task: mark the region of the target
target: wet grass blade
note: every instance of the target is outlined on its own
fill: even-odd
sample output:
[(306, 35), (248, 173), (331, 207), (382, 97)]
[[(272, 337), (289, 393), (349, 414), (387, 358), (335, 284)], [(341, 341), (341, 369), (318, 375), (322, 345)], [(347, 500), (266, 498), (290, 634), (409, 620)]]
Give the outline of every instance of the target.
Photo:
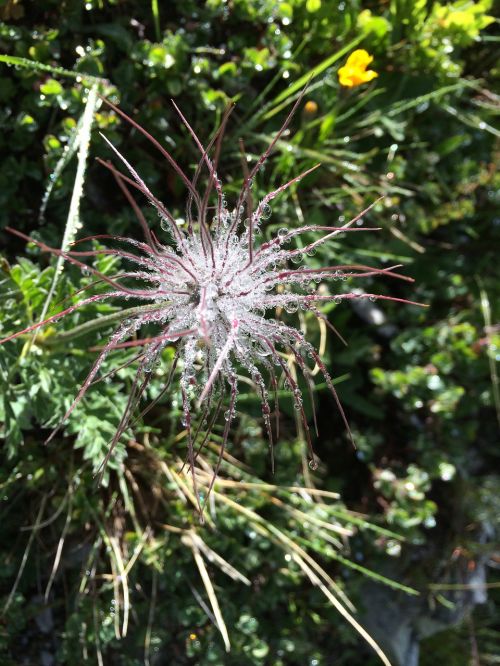
[(60, 67), (56, 67), (22, 57), (0, 54), (0, 61), (9, 66), (13, 66), (20, 67), (36, 71), (48, 72), (56, 76), (71, 78), (76, 79), (77, 82), (87, 83), (95, 85), (98, 84), (110, 85), (107, 79), (84, 73), (85, 72), (77, 72), (65, 69)]
[[(61, 251), (65, 252), (73, 241), (80, 225), (79, 215), (88, 156), (91, 132), (95, 112), (99, 101), (97, 95), (97, 86), (93, 85), (89, 92), (85, 108), (81, 120), (78, 124), (77, 137), (74, 142), (78, 147), (77, 167), (73, 189), (61, 247)], [(58, 256), (53, 279), (46, 299), (43, 306), (39, 321), (44, 321), (57, 286), (58, 279), (64, 265), (64, 257)], [(36, 331), (32, 340), (36, 340)]]

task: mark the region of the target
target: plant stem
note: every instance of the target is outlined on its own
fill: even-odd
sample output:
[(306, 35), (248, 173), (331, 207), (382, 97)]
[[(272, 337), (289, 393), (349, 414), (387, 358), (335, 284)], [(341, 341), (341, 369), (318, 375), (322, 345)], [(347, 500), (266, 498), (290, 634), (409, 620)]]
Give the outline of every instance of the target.
[(137, 306), (123, 310), (121, 309), (108, 315), (101, 316), (97, 318), (84, 323), (68, 331), (40, 340), (39, 343), (47, 346), (51, 346), (67, 342), (77, 338), (103, 326), (107, 325), (115, 321), (128, 318), (146, 312), (153, 310), (158, 309), (158, 305), (152, 304), (147, 305)]

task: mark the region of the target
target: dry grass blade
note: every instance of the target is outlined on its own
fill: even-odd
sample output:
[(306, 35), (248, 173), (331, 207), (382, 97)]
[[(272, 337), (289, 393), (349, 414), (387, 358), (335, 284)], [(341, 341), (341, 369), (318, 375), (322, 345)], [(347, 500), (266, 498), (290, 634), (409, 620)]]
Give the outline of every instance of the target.
[[(159, 461), (160, 467), (167, 477), (174, 485), (183, 496), (183, 501), (189, 500), (197, 512), (198, 512), (199, 507), (195, 493), (191, 491), (185, 479), (179, 474), (165, 463), (165, 461)], [(212, 523), (210, 516), (206, 515), (204, 520), (208, 523)]]
[(272, 497), (271, 500), (272, 503), (282, 508), (296, 518), (301, 523), (304, 521), (308, 521), (327, 530), (332, 531), (347, 537), (352, 536), (354, 533), (352, 529), (346, 528), (334, 523), (324, 521), (310, 513), (308, 514), (294, 507), (290, 506), (277, 498)]
[(124, 570), (124, 575), (128, 576), (132, 568), (137, 560), (145, 545), (152, 532), (151, 526), (148, 525), (144, 531), (138, 543), (135, 548), (133, 553)]
[[(371, 647), (385, 666), (391, 666), (387, 657), (380, 647), (370, 635), (352, 615), (357, 611), (343, 591), (313, 557), (293, 539), (271, 522), (263, 518), (256, 512), (231, 499), (215, 488), (213, 497), (247, 518), (255, 531), (274, 543), (284, 551), (299, 567), (312, 584), (318, 587), (332, 605)], [(302, 525), (305, 519), (321, 530), (336, 531), (347, 537), (353, 534), (352, 530), (334, 525), (302, 511), (275, 497), (270, 497), (271, 502), (287, 512)], [(216, 483), (216, 487), (223, 487), (242, 490), (255, 488), (278, 491), (286, 489), (268, 484), (254, 484), (246, 482), (229, 481), (220, 479)], [(198, 476), (201, 483), (209, 479), (198, 469)], [(322, 494), (315, 489), (307, 489), (307, 492)], [(301, 488), (291, 487), (289, 491), (299, 492)]]
[(302, 558), (298, 553), (292, 553), (293, 559), (313, 584), (318, 587), (330, 602), (338, 611), (356, 630), (372, 648), (385, 666), (391, 666), (391, 663), (383, 651), (370, 635), (341, 604), (328, 588)]
[[(118, 541), (115, 536), (110, 536), (109, 540), (114, 553), (119, 574), (117, 578), (121, 583), (123, 591), (123, 621), (122, 625), (121, 636), (123, 637), (127, 636), (129, 614), (130, 610), (130, 601), (127, 574), (125, 568)], [(118, 604), (118, 598), (115, 597), (115, 604)], [(118, 615), (117, 609), (115, 609), (116, 615), (117, 617)]]
[[(275, 484), (253, 482), (239, 481), (235, 480), (218, 478), (215, 483), (215, 487), (237, 489), (242, 489), (259, 491), (280, 491), (296, 493), (307, 499), (307, 495), (316, 496), (339, 500), (340, 496), (338, 493), (321, 489), (297, 486), (279, 486)], [(197, 470), (198, 475), (203, 475), (203, 471)]]
[[(119, 577), (115, 560), (112, 556), (110, 559), (111, 573), (111, 579), (114, 593), (113, 602), (114, 610), (113, 617), (115, 637), (119, 640), (121, 638), (120, 631), (120, 594)], [(110, 539), (108, 537), (108, 544), (112, 548)]]
[(270, 523), (267, 527), (269, 532), (276, 537), (277, 542), (288, 552), (292, 555), (297, 555), (307, 562), (311, 569), (315, 570), (319, 576), (323, 579), (328, 586), (331, 592), (336, 594), (342, 601), (353, 613), (357, 610), (342, 590), (318, 563), (299, 545), (280, 530)]
[(223, 619), (222, 615), (216, 594), (209, 575), (204, 561), (201, 555), (197, 544), (190, 533), (185, 533), (182, 538), (183, 543), (191, 548), (192, 552), (206, 591), (216, 620), (216, 624), (222, 636), (226, 651), (230, 652), (230, 643), (227, 628)]
[(492, 388), (493, 400), (499, 425), (500, 425), (500, 385), (498, 376), (494, 351), (494, 346), (490, 340), (490, 335), (492, 328), (491, 308), (488, 295), (480, 278), (478, 279), (480, 290), (480, 297), (481, 309), (485, 326), (486, 338), (488, 349), (488, 358)]
[(350, 609), (354, 612), (355, 608), (339, 587), (311, 556), (296, 543), (271, 523), (265, 520), (257, 513), (232, 500), (224, 495), (219, 493), (215, 493), (216, 497), (250, 519), (255, 529), (278, 545), (288, 553), (294, 553), (298, 554), (309, 563), (310, 567), (318, 572), (330, 587), (332, 591), (336, 593)]
[(224, 573), (233, 579), (242, 582), (246, 585), (250, 586), (251, 584), (250, 580), (246, 577), (217, 553), (210, 548), (193, 530), (190, 534), (191, 539), (195, 542), (199, 549), (207, 559), (217, 565), (221, 570)]
[(58, 569), (67, 532), (71, 522), (71, 518), (72, 502), (70, 497), (65, 523), (58, 544), (51, 573), (49, 578), (44, 597), (45, 603), (47, 603), (49, 598), (51, 588), (55, 578)]

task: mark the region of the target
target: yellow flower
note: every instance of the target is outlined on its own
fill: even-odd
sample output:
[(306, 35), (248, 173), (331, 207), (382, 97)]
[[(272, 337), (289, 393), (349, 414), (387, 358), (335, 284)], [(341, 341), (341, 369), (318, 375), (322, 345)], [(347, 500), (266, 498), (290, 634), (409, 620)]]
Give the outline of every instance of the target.
[(377, 77), (378, 73), (373, 70), (366, 70), (367, 66), (373, 61), (373, 57), (365, 49), (357, 49), (349, 56), (345, 65), (338, 70), (338, 77), (341, 85), (347, 87), (354, 87), (370, 81)]

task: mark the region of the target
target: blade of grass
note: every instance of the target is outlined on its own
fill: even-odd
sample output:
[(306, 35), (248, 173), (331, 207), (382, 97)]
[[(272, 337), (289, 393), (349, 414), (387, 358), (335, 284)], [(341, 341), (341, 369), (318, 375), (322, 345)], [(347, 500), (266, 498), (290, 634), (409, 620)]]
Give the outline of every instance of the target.
[(205, 602), (203, 598), (196, 588), (192, 584), (192, 583), (188, 581), (189, 586), (192, 593), (195, 599), (213, 625), (217, 627), (217, 622), (215, 617), (209, 607)]
[(152, 573), (152, 583), (151, 598), (148, 616), (148, 620), (147, 625), (144, 642), (144, 662), (145, 666), (150, 666), (150, 652), (152, 629), (157, 596), (157, 583), (158, 575), (156, 569), (154, 567)]
[[(160, 467), (169, 480), (173, 480), (180, 490), (191, 503), (198, 512), (198, 503), (195, 495), (188, 486), (191, 480), (186, 477), (182, 478), (177, 472), (167, 465), (164, 461), (160, 461)], [(208, 514), (205, 518), (205, 522), (208, 524), (212, 524), (212, 520)]]
[(59, 565), (65, 540), (71, 521), (72, 500), (72, 496), (71, 494), (68, 503), (68, 508), (65, 523), (57, 547), (52, 569), (46, 588), (44, 597), (45, 603), (48, 603), (50, 593)]
[(104, 541), (110, 552), (109, 562), (111, 567), (111, 579), (113, 590), (114, 611), (113, 618), (115, 638), (121, 639), (120, 630), (120, 579), (117, 570), (117, 566), (116, 555), (112, 543), (111, 538), (103, 529), (102, 536)]
[(380, 647), (370, 635), (355, 619), (340, 603), (321, 580), (298, 554), (294, 553), (292, 557), (313, 584), (318, 587), (330, 602), (338, 611), (356, 630), (372, 648), (385, 666), (391, 666), (390, 661)]
[[(281, 67), (271, 80), (253, 100), (244, 114), (243, 121), (244, 122), (250, 117), (254, 115), (254, 110), (262, 108), (264, 100), (268, 99), (270, 92), (281, 78), (286, 67)], [(291, 58), (292, 62), (296, 62), (298, 57), (311, 38), (311, 34), (308, 32), (293, 53)]]
[[(82, 196), (92, 127), (95, 111), (99, 102), (97, 95), (97, 88), (95, 84), (89, 91), (79, 130), (77, 142), (79, 147), (78, 151), (77, 168), (65, 229), (60, 250), (65, 252), (73, 241), (80, 224), (79, 218), (80, 204)], [(64, 258), (60, 255), (57, 260), (53, 279), (48, 294), (43, 306), (39, 321), (42, 322), (45, 318), (53, 296), (55, 292), (59, 276), (63, 268)], [(32, 343), (36, 340), (38, 330), (33, 334)]]
[(459, 120), (464, 124), (475, 129), (486, 131), (496, 137), (500, 137), (500, 131), (487, 123), (475, 114), (469, 113), (464, 113), (459, 111), (450, 105), (444, 105), (442, 107), (445, 111)]
[[(130, 610), (130, 599), (128, 583), (128, 579), (121, 552), (119, 547), (117, 538), (114, 536), (110, 536), (109, 540), (114, 553), (119, 574), (117, 577), (121, 583), (123, 591), (123, 619), (121, 635), (123, 637), (127, 636), (129, 614)], [(119, 601), (116, 598), (116, 603)], [(116, 614), (118, 609), (115, 609)]]
[(234, 580), (238, 580), (246, 585), (251, 586), (251, 581), (242, 574), (216, 552), (212, 550), (198, 534), (191, 532), (190, 537), (195, 542), (199, 549), (207, 559), (217, 565), (221, 571), (230, 577)]
[(191, 534), (186, 534), (181, 538), (185, 544), (191, 548), (192, 552), (206, 591), (215, 617), (217, 626), (222, 636), (225, 646), (226, 652), (230, 652), (230, 644), (228, 632), (220, 608), (216, 594), (204, 561), (201, 555), (196, 542), (193, 538)]
[(159, 11), (158, 0), (151, 0), (151, 10), (152, 12), (155, 31), (155, 37), (158, 42), (161, 40), (160, 23), (160, 18)]
[(67, 145), (64, 150), (54, 169), (50, 175), (48, 184), (43, 196), (39, 212), (39, 222), (42, 223), (45, 218), (45, 214), (48, 203), (54, 187), (63, 171), (74, 155), (78, 148), (81, 135), (82, 125), (84, 114), (79, 119), (75, 129), (72, 133)]
[(126, 565), (124, 571), (124, 575), (128, 576), (132, 568), (137, 560), (145, 545), (148, 539), (152, 533), (152, 529), (150, 525), (148, 525), (142, 534), (139, 541), (134, 550), (132, 555)]
[(325, 521), (318, 518), (311, 513), (308, 514), (294, 507), (288, 505), (284, 502), (274, 497), (270, 499), (272, 503), (286, 511), (297, 519), (299, 525), (303, 525), (304, 523), (309, 522), (324, 529), (335, 532), (344, 536), (348, 537), (353, 535), (353, 530), (331, 523)]
[(252, 482), (238, 481), (218, 478), (215, 482), (214, 487), (225, 487), (239, 489), (247, 489), (259, 492), (266, 490), (279, 492), (280, 491), (297, 493), (301, 493), (305, 492), (311, 495), (318, 495), (324, 497), (328, 497), (332, 499), (339, 499), (340, 495), (337, 493), (320, 489), (312, 488), (305, 488), (297, 486), (280, 486), (272, 484)]
[[(337, 588), (334, 582), (318, 564), (296, 543), (270, 523), (263, 524), (263, 519), (252, 511), (218, 494), (219, 498), (231, 504), (234, 508), (250, 515), (258, 521), (253, 525), (262, 533), (269, 531), (281, 542), (289, 547), (289, 553), (312, 583), (319, 588), (336, 609), (351, 625), (370, 646), (385, 666), (392, 666), (384, 652), (370, 635), (356, 620), (353, 616), (334, 595), (331, 588), (332, 584)], [(354, 610), (351, 603), (347, 600), (349, 606)], [(328, 583), (323, 582), (319, 575)]]
[(346, 558), (332, 550), (327, 552), (327, 556), (333, 558), (349, 568), (355, 570), (372, 579), (384, 585), (404, 592), (410, 595), (417, 596), (421, 595), (419, 591), (395, 581), (362, 566)]
[(500, 397), (499, 380), (497, 372), (496, 362), (491, 343), (489, 340), (489, 332), (492, 325), (490, 301), (489, 300), (488, 295), (482, 283), (482, 281), (478, 276), (477, 280), (480, 288), (480, 299), (481, 309), (485, 326), (484, 327), (487, 336), (488, 344), (488, 358), (491, 382), (492, 388), (493, 400), (495, 407), (497, 418), (500, 425)]
[(35, 71), (39, 71), (48, 72), (54, 75), (76, 79), (77, 82), (89, 83), (94, 85), (99, 84), (110, 85), (109, 80), (82, 72), (76, 72), (59, 67), (56, 67), (22, 57), (0, 54), (0, 61), (10, 66), (23, 67)]
[(97, 662), (98, 666), (104, 666), (104, 664), (99, 636), (100, 630), (101, 625), (98, 618), (98, 613), (97, 608), (96, 599), (97, 598), (93, 597), (92, 608), (93, 615), (94, 633), (94, 641), (96, 653)]
[(305, 87), (307, 83), (313, 80), (340, 59), (362, 41), (364, 35), (360, 35), (354, 39), (342, 48), (324, 60), (293, 83), (286, 88), (282, 93), (278, 94), (270, 104), (272, 108), (263, 115), (263, 120), (267, 120), (280, 111), (283, 107), (283, 103), (289, 100), (296, 92), (300, 91)]
[(41, 502), (33, 530), (32, 530), (25, 549), (14, 584), (3, 608), (2, 615), (6, 613), (12, 602), (23, 573), (31, 548), (33, 542), (35, 537), (38, 532), (39, 525), (41, 524), (43, 514), (48, 497), (48, 495), (44, 495)]
[(244, 506), (234, 501), (222, 494), (216, 493), (217, 498), (230, 506), (238, 512), (251, 519), (255, 528), (258, 524), (260, 532), (262, 529), (268, 537), (271, 536), (271, 540), (276, 543), (287, 552), (298, 552), (302, 558), (308, 561), (311, 567), (315, 569), (327, 582), (331, 588), (343, 601), (350, 609), (354, 611), (354, 607), (339, 587), (311, 556), (306, 553), (299, 545), (268, 521), (265, 521), (260, 515)]
[(462, 79), (457, 83), (439, 88), (429, 93), (424, 94), (406, 101), (402, 101), (394, 104), (384, 112), (387, 117), (394, 117), (406, 111), (419, 106), (424, 103), (431, 101), (444, 95), (467, 87), (472, 88), (477, 88), (477, 84), (475, 82)]

